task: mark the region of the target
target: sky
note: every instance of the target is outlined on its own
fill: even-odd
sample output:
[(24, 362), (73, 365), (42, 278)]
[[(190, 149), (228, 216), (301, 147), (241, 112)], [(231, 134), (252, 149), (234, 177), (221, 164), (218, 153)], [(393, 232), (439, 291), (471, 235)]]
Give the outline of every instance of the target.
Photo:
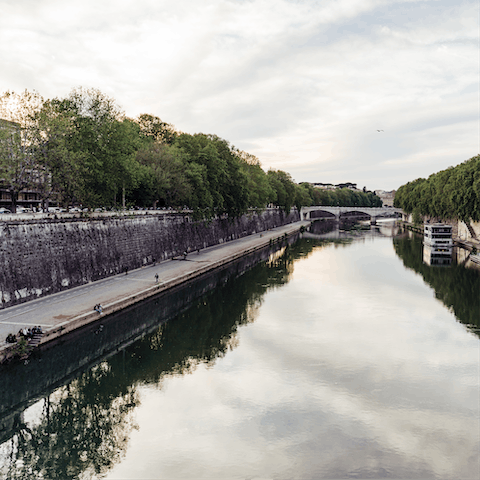
[(232, 145), (258, 157), (264, 169), (280, 169), (290, 173), (296, 182), (355, 183), (361, 188), (391, 190), (407, 182), (456, 165), (480, 153), (480, 97), (479, 0), (176, 0), (0, 0), (0, 92), (34, 90), (46, 98), (65, 97), (74, 87), (96, 88), (114, 99), (129, 118), (145, 112), (157, 116), (185, 133), (212, 133), (229, 141)]

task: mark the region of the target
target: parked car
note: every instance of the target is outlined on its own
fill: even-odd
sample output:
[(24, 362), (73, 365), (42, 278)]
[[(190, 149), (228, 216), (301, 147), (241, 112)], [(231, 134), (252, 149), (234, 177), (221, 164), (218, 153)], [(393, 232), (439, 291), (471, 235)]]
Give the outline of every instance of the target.
[(30, 208), (19, 206), (17, 206), (16, 212), (19, 213), (31, 213), (32, 211), (32, 209)]
[(0, 214), (9, 214), (12, 212), (8, 209), (3, 207), (0, 207)]

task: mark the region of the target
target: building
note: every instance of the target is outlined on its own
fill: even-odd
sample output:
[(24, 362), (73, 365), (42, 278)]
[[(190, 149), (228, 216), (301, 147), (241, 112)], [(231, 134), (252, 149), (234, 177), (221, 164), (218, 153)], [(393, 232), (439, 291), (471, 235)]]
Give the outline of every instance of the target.
[(311, 185), (315, 188), (317, 188), (325, 190), (334, 190), (343, 188), (347, 188), (351, 190), (357, 190), (357, 184), (356, 184), (348, 182), (346, 183), (342, 183), (334, 185), (335, 184), (327, 183), (311, 183)]
[(375, 190), (375, 194), (382, 200), (383, 204), (384, 205), (382, 206), (393, 207), (396, 190), (389, 191), (379, 190)]
[[(17, 206), (28, 208), (36, 208), (40, 207), (42, 202), (40, 190), (33, 185), (20, 191), (17, 200)], [(12, 205), (11, 194), (6, 184), (5, 179), (1, 177), (1, 167), (0, 170), (0, 207), (8, 208)], [(8, 131), (12, 136), (20, 126), (18, 123), (12, 122), (4, 119), (0, 119), (0, 131), (7, 132), (6, 138), (8, 139)], [(35, 168), (30, 168), (29, 172), (37, 172)], [(40, 176), (36, 175), (37, 179)], [(0, 154), (1, 156), (1, 149)]]

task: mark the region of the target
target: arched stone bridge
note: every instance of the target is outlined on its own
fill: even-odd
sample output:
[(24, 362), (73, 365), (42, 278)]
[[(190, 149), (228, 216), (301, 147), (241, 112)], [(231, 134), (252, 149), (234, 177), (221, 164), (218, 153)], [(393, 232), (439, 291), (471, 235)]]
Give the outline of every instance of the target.
[(375, 224), (377, 217), (392, 217), (404, 212), (401, 209), (389, 207), (358, 207), (320, 206), (312, 206), (310, 207), (302, 207), (300, 212), (301, 216), (301, 220), (314, 220), (311, 216), (311, 212), (318, 211), (327, 212), (334, 215), (336, 220), (338, 221), (341, 215), (352, 212), (356, 212), (365, 214), (371, 216), (371, 223)]

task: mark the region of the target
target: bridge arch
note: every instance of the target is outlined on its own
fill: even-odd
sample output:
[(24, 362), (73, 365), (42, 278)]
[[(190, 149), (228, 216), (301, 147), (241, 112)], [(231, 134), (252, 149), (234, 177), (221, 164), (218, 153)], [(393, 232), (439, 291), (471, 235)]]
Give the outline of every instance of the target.
[[(372, 214), (367, 212), (368, 211), (363, 211), (367, 207), (351, 207), (351, 209), (340, 212), (340, 216), (346, 217), (353, 216), (367, 216), (371, 218)], [(348, 209), (350, 207), (344, 207)], [(356, 214), (354, 215), (348, 215), (350, 214)]]
[(336, 215), (333, 213), (326, 210), (319, 209), (317, 210), (312, 210), (310, 213), (310, 219), (324, 218), (327, 219), (336, 219)]
[[(310, 220), (316, 218), (320, 218), (320, 215), (316, 214), (312, 215), (312, 212), (326, 212), (332, 214), (336, 220), (339, 220), (342, 213), (355, 212), (361, 213), (370, 216), (372, 223), (375, 223), (377, 217), (390, 217), (395, 216), (400, 213), (403, 213), (401, 209), (386, 207), (357, 207), (319, 206), (313, 206), (309, 207), (302, 207), (300, 212), (302, 220)], [(331, 215), (330, 218), (334, 218)]]

